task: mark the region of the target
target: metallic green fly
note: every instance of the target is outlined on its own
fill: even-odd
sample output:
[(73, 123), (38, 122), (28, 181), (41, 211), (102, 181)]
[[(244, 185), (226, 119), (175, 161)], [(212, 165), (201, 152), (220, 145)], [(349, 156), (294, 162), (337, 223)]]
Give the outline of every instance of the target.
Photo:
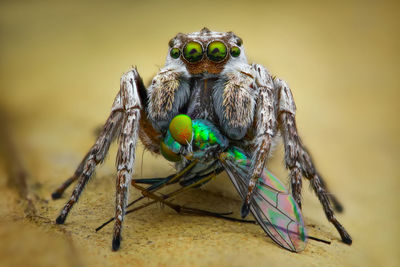
[[(186, 213), (212, 216), (235, 221), (249, 221), (228, 217), (229, 213), (219, 213), (180, 206), (169, 201), (174, 196), (185, 191), (190, 188), (197, 187), (208, 182), (219, 173), (225, 170), (243, 201), (247, 192), (247, 185), (249, 181), (248, 172), (250, 165), (250, 159), (241, 148), (229, 144), (228, 140), (222, 135), (214, 125), (205, 120), (198, 119), (192, 120), (188, 116), (180, 114), (171, 121), (169, 129), (161, 145), (161, 151), (165, 158), (174, 162), (186, 162), (178, 173), (164, 178), (138, 179), (134, 180), (133, 186), (141, 190), (143, 195), (128, 205), (130, 206), (147, 197), (153, 200), (126, 212), (131, 213), (160, 201), (180, 213)], [(257, 222), (273, 241), (284, 248), (294, 252), (300, 252), (305, 248), (308, 238), (301, 212), (292, 196), (281, 182), (268, 170), (264, 169), (263, 175), (259, 177), (251, 204), (250, 210)], [(182, 188), (167, 194), (155, 194), (158, 190), (168, 185), (179, 182)], [(137, 184), (150, 184), (146, 189)], [(95, 230), (99, 230), (112, 220), (110, 220)]]

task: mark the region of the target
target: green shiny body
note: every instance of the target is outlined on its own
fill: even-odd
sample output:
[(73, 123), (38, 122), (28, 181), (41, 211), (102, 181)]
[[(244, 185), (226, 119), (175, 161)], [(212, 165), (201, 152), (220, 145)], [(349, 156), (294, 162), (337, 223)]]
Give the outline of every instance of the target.
[[(162, 153), (169, 161), (178, 161), (182, 159), (181, 154), (190, 160), (195, 159), (199, 161), (188, 176), (190, 183), (200, 180), (205, 174), (214, 172), (216, 166), (222, 166), (227, 173), (240, 195), (244, 200), (247, 193), (250, 180), (249, 173), (251, 166), (251, 159), (241, 148), (230, 145), (228, 140), (213, 124), (208, 121), (199, 119), (191, 120), (187, 115), (178, 115), (172, 121), (168, 131), (161, 145)], [(289, 250), (298, 252), (304, 250), (307, 242), (307, 236), (301, 212), (292, 196), (281, 182), (271, 173), (265, 168), (263, 172), (257, 181), (253, 198), (251, 202), (251, 212), (265, 232), (279, 245)], [(192, 135), (188, 135), (188, 128)], [(178, 142), (174, 136), (181, 140)]]

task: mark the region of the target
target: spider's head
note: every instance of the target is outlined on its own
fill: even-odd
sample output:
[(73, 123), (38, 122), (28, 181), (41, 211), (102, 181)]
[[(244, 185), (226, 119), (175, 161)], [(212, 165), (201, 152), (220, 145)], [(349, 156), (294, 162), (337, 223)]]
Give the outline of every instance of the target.
[(195, 32), (187, 34), (178, 33), (169, 43), (169, 52), (167, 58), (167, 64), (173, 64), (175, 63), (184, 64), (190, 74), (198, 74), (205, 73), (218, 74), (224, 69), (226, 65), (237, 62), (243, 63), (247, 63), (247, 61), (242, 44), (242, 39), (231, 32), (214, 32), (204, 27), (200, 32)]

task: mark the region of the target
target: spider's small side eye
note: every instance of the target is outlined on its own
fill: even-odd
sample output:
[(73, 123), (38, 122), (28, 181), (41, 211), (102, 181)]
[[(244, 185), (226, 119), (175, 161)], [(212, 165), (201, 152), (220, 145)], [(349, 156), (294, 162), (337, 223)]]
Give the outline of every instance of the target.
[(219, 41), (214, 41), (209, 44), (207, 50), (207, 55), (209, 59), (216, 62), (221, 61), (226, 58), (227, 53), (227, 49), (224, 43), (223, 43)]
[(234, 47), (231, 48), (230, 53), (232, 56), (233, 57), (237, 57), (239, 56), (241, 52), (239, 47), (234, 46)]
[(186, 60), (190, 62), (196, 62), (202, 59), (203, 57), (203, 49), (201, 44), (193, 41), (186, 44), (183, 50), (183, 55)]
[(243, 43), (242, 39), (240, 38), (239, 37), (236, 41), (236, 45), (239, 46), (241, 46)]
[(181, 52), (180, 51), (178, 48), (172, 48), (170, 51), (170, 56), (175, 59), (179, 58)]

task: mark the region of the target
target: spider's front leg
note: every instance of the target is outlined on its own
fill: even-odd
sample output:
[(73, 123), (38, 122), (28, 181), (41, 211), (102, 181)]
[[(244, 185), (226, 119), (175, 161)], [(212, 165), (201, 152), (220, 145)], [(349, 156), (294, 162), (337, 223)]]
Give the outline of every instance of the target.
[(285, 82), (279, 79), (274, 79), (274, 85), (279, 95), (279, 102), (278, 119), (284, 142), (285, 148), (285, 158), (286, 166), (290, 171), (290, 177), (292, 188), (292, 193), (295, 200), (301, 208), (301, 184), (302, 175), (310, 180), (313, 190), (317, 195), (322, 205), (327, 218), (337, 229), (344, 243), (349, 244), (353, 243), (351, 237), (335, 217), (330, 201), (334, 203), (336, 209), (341, 211), (341, 206), (334, 196), (328, 194), (325, 184), (314, 166), (314, 164), (308, 152), (303, 145), (297, 131), (295, 116), (295, 104), (290, 89)]
[(258, 93), (256, 99), (256, 103), (254, 113), (254, 121), (255, 123), (254, 136), (252, 141), (254, 146), (254, 153), (252, 158), (250, 172), (250, 181), (248, 187), (248, 192), (242, 207), (241, 214), (242, 217), (246, 217), (249, 213), (251, 200), (254, 188), (259, 177), (261, 177), (268, 158), (272, 143), (272, 140), (275, 135), (277, 130), (276, 123), (276, 118), (275, 95), (273, 81), (271, 76), (265, 68), (257, 64), (253, 64), (252, 67), (256, 76), (254, 77)]
[(65, 189), (73, 182), (78, 179), (78, 181), (69, 200), (65, 205), (56, 220), (56, 224), (63, 224), (73, 206), (78, 200), (83, 190), (93, 173), (97, 165), (103, 162), (108, 151), (110, 144), (120, 130), (121, 128), (121, 122), (123, 115), (121, 111), (123, 109), (119, 92), (114, 101), (111, 112), (102, 130), (95, 143), (86, 155), (76, 170), (73, 176), (63, 183), (52, 195), (53, 199), (60, 198)]
[(135, 155), (135, 150), (138, 137), (139, 123), (141, 111), (141, 103), (139, 95), (139, 91), (137, 85), (137, 79), (140, 78), (136, 70), (132, 70), (123, 75), (121, 79), (121, 87), (120, 92), (124, 115), (121, 133), (119, 139), (119, 147), (117, 157), (117, 170), (116, 193), (116, 203), (115, 220), (112, 244), (112, 248), (114, 251), (118, 250), (120, 246), (122, 225), (129, 194), (129, 188), (132, 178)]
[(116, 97), (113, 105), (111, 113), (104, 126), (96, 142), (81, 163), (75, 173), (75, 177), (78, 177), (78, 182), (69, 200), (64, 207), (55, 221), (59, 224), (63, 224), (73, 205), (77, 202), (80, 195), (95, 169), (95, 167), (103, 161), (108, 151), (110, 144), (115, 137), (119, 134), (119, 146), (117, 160), (117, 179), (116, 206), (114, 234), (112, 246), (114, 251), (120, 247), (122, 222), (124, 218), (128, 195), (128, 190), (131, 181), (135, 156), (135, 151), (138, 135), (140, 115), (142, 106), (141, 99), (147, 102), (146, 90), (136, 69), (132, 69), (121, 77), (120, 91)]

